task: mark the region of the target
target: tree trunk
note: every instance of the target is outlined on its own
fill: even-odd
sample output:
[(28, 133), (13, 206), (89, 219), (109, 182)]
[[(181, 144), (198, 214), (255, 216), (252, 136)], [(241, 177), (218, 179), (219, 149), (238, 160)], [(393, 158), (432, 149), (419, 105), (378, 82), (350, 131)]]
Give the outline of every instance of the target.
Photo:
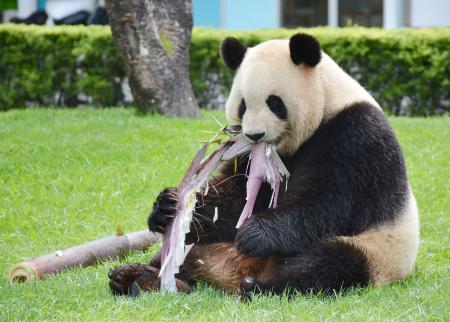
[(136, 104), (142, 112), (153, 111), (169, 115), (188, 117), (198, 117), (200, 113), (197, 102), (193, 93), (189, 76), (189, 51), (192, 27), (192, 5), (191, 0), (107, 0), (106, 4), (113, 37), (120, 54), (126, 65), (131, 90)]

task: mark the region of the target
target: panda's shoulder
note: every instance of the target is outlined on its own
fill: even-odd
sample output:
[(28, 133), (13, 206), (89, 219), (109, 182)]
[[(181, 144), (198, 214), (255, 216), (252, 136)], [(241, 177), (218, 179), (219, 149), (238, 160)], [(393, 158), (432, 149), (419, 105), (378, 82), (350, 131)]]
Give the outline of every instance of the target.
[(358, 131), (364, 130), (365, 132), (390, 133), (392, 130), (386, 117), (381, 109), (370, 103), (365, 101), (360, 101), (351, 104), (342, 109), (343, 110), (333, 118), (323, 125), (331, 129), (340, 130), (344, 127), (349, 131), (355, 130)]
[(337, 145), (343, 149), (354, 149), (363, 148), (365, 150), (373, 145), (391, 150), (399, 150), (399, 146), (393, 130), (390, 125), (382, 110), (370, 103), (362, 101), (354, 103), (345, 107), (342, 111), (321, 125), (309, 141), (310, 148), (319, 145)]
[(384, 172), (387, 168), (395, 168), (403, 174), (404, 162), (400, 146), (388, 121), (381, 109), (367, 102), (354, 102), (332, 118), (320, 125), (311, 138), (300, 147), (291, 160), (294, 164), (301, 163), (306, 163), (313, 167), (328, 167), (333, 163), (333, 171), (341, 170), (346, 171), (352, 168), (370, 167), (376, 164), (380, 171)]
[(315, 189), (315, 193), (319, 195), (327, 191), (332, 200), (333, 208), (337, 209), (353, 197), (354, 207), (359, 210), (364, 209), (369, 210), (366, 205), (375, 205), (377, 217), (379, 221), (389, 218), (395, 214), (406, 199), (408, 188), (406, 172), (403, 155), (399, 144), (389, 123), (383, 112), (377, 107), (365, 102), (358, 102), (347, 107), (334, 117), (321, 125), (312, 137), (301, 147), (290, 161), (294, 171), (289, 179), (293, 181), (298, 178), (297, 186), (306, 186), (305, 182)]

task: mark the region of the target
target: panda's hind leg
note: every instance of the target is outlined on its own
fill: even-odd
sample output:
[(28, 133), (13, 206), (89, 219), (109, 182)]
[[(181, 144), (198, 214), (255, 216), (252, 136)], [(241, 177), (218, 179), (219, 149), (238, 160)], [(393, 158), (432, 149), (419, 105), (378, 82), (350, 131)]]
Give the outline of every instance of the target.
[(271, 276), (276, 262), (275, 257), (254, 257), (239, 253), (234, 244), (229, 242), (222, 242), (203, 245), (195, 245), (189, 253), (181, 269), (180, 274), (185, 278), (190, 278), (196, 281), (205, 281), (219, 288), (235, 294), (239, 293), (242, 279), (248, 276), (253, 276), (261, 280), (265, 280), (267, 276)]
[(320, 242), (305, 250), (298, 254), (278, 259), (277, 266), (269, 277), (263, 280), (250, 276), (243, 279), (240, 287), (242, 295), (247, 296), (256, 293), (270, 293), (281, 294), (284, 292), (291, 293), (296, 291), (302, 293), (317, 292), (330, 293), (347, 289), (351, 287), (368, 285), (370, 281), (370, 267), (364, 251), (353, 245), (337, 239)]

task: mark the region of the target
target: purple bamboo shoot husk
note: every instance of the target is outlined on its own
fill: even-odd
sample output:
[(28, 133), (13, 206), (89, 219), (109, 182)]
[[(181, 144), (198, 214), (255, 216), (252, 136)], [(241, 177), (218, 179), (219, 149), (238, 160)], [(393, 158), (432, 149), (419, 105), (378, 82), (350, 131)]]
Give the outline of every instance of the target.
[(247, 200), (236, 227), (239, 228), (246, 219), (251, 216), (261, 184), (265, 180), (270, 183), (273, 193), (270, 204), (276, 208), (281, 177), (288, 178), (289, 173), (276, 152), (275, 147), (264, 142), (252, 144), (241, 132), (236, 138), (223, 144), (206, 158), (202, 160), (210, 144), (204, 145), (197, 153), (186, 174), (177, 189), (179, 197), (175, 217), (167, 227), (164, 235), (161, 253), (161, 268), (160, 273), (161, 289), (170, 292), (177, 292), (175, 274), (179, 272), (179, 268), (193, 245), (185, 245), (185, 235), (189, 232), (196, 201), (196, 194), (207, 181), (208, 177), (214, 172), (222, 160), (228, 160), (251, 151), (250, 160), (250, 169), (246, 186), (247, 194)]
[(277, 206), (280, 183), (283, 177), (287, 180), (289, 176), (289, 172), (284, 165), (281, 159), (276, 152), (275, 147), (266, 143), (263, 142), (259, 143), (253, 144), (250, 156), (250, 169), (246, 188), (247, 190), (247, 200), (243, 210), (237, 223), (236, 228), (239, 228), (247, 218), (249, 218), (252, 214), (257, 195), (261, 186), (262, 181), (265, 180), (270, 184), (273, 191), (269, 205), (269, 206), (274, 208)]
[(176, 285), (175, 274), (179, 272), (179, 268), (193, 245), (185, 245), (185, 235), (189, 232), (196, 200), (196, 194), (207, 180), (209, 176), (218, 166), (224, 154), (231, 146), (232, 142), (226, 142), (211, 154), (202, 162), (202, 158), (206, 152), (209, 144), (204, 145), (197, 153), (186, 174), (177, 189), (178, 190), (179, 200), (177, 204), (177, 210), (174, 218), (167, 228), (164, 236), (161, 254), (161, 261), (162, 265), (159, 273), (161, 284), (161, 289), (170, 292), (177, 292)]
[(263, 181), (263, 179), (255, 178), (249, 178), (247, 182), (247, 198), (246, 203), (237, 223), (236, 228), (239, 228), (243, 223), (246, 219), (250, 217), (253, 211), (254, 206), (258, 192)]
[(235, 142), (224, 154), (222, 159), (225, 160), (229, 160), (246, 153), (250, 151), (252, 147), (252, 145), (250, 141), (241, 133), (236, 137), (236, 141)]
[(250, 169), (246, 187), (247, 192), (246, 203), (235, 228), (239, 228), (246, 219), (251, 216), (256, 200), (256, 198), (267, 171), (267, 162), (265, 156), (266, 147), (266, 143), (254, 143), (251, 149), (250, 160)]

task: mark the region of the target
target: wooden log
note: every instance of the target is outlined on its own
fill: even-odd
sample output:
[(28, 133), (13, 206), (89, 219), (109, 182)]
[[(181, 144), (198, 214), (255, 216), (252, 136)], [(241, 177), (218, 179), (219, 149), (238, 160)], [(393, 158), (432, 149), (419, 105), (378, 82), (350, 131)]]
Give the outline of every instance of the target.
[(19, 263), (13, 266), (9, 272), (8, 279), (10, 283), (22, 283), (44, 278), (49, 275), (55, 275), (65, 269), (78, 266), (84, 267), (92, 265), (95, 263), (107, 260), (120, 258), (130, 251), (141, 250), (145, 250), (152, 244), (160, 240), (162, 235), (144, 230), (140, 231), (121, 235), (114, 235), (72, 247), (62, 251), (58, 250), (53, 253), (45, 255)]

